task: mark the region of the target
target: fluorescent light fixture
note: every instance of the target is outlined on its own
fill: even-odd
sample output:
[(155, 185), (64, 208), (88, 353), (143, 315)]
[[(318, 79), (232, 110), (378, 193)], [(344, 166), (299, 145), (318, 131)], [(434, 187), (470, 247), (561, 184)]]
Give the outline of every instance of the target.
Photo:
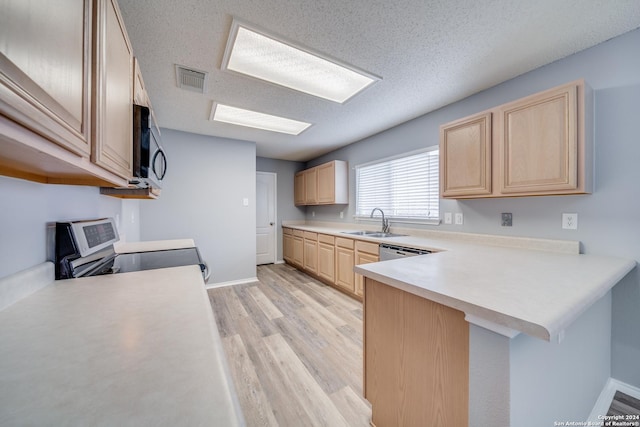
[(309, 51), (279, 40), (262, 32), (257, 31), (234, 19), (221, 68), (227, 69), (339, 103), (343, 103), (378, 80), (378, 78), (322, 57)]
[(214, 103), (211, 115), (210, 120), (248, 127), (264, 130), (289, 134), (293, 135), (297, 135), (307, 129), (312, 124), (304, 122), (239, 108), (218, 103)]

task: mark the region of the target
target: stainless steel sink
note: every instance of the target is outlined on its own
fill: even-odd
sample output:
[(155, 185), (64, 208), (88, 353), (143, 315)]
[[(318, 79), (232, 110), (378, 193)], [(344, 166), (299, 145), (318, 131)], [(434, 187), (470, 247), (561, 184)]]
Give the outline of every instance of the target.
[(378, 238), (383, 238), (394, 237), (407, 236), (403, 234), (387, 233), (375, 231), (360, 231), (346, 232), (347, 231), (341, 233), (347, 234), (364, 236)]

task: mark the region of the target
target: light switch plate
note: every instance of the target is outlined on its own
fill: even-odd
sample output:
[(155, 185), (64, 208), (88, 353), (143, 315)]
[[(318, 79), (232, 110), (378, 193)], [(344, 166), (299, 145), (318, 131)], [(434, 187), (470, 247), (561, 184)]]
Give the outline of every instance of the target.
[(501, 225), (511, 227), (512, 225), (512, 213), (502, 213), (501, 216)]
[(452, 213), (450, 212), (446, 212), (444, 215), (444, 223), (447, 224), (452, 224)]

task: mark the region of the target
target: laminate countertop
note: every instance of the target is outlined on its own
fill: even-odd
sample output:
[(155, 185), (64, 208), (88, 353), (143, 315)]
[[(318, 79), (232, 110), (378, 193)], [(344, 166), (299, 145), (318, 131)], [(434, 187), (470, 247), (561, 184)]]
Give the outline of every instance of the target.
[(464, 312), (468, 321), (511, 338), (521, 332), (548, 341), (561, 341), (566, 328), (594, 303), (612, 289), (637, 263), (633, 260), (613, 257), (578, 254), (579, 242), (483, 235), (459, 233), (433, 232), (383, 239), (376, 239), (345, 234), (346, 229), (320, 225), (282, 224), (287, 227), (350, 238), (437, 250), (432, 254), (355, 266), (355, 272), (380, 282)]
[(185, 425), (236, 426), (244, 423), (227, 366), (217, 329), (198, 265), (57, 281), (0, 312), (0, 425), (53, 425), (132, 426)]

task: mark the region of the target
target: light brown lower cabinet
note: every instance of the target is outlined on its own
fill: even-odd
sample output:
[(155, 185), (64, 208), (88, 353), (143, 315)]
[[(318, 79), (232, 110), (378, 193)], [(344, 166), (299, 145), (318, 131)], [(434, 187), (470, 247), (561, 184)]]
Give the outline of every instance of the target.
[(364, 313), (364, 396), (372, 405), (371, 425), (378, 427), (401, 426), (469, 426), (469, 325), (464, 319), (464, 313), (373, 280), (365, 278)]
[(337, 237), (336, 240), (336, 279), (335, 284), (345, 290), (351, 293), (354, 293), (355, 279), (355, 274), (353, 270), (355, 263), (354, 240)]
[(302, 235), (303, 233), (298, 230), (294, 230), (293, 241), (293, 246), (292, 263), (296, 266), (302, 268), (304, 264), (304, 240)]
[(304, 249), (303, 261), (304, 259), (303, 267), (305, 270), (313, 274), (317, 275), (318, 249), (317, 233), (304, 232)]
[[(356, 241), (355, 244), (355, 265), (366, 264), (380, 261), (379, 260), (379, 245), (375, 243)], [(354, 290), (357, 295), (362, 297), (364, 294), (364, 277), (359, 274), (355, 274)]]
[(333, 236), (318, 234), (318, 276), (331, 283), (335, 283), (335, 239)]
[(293, 231), (289, 228), (283, 228), (283, 258), (286, 262), (293, 263)]

